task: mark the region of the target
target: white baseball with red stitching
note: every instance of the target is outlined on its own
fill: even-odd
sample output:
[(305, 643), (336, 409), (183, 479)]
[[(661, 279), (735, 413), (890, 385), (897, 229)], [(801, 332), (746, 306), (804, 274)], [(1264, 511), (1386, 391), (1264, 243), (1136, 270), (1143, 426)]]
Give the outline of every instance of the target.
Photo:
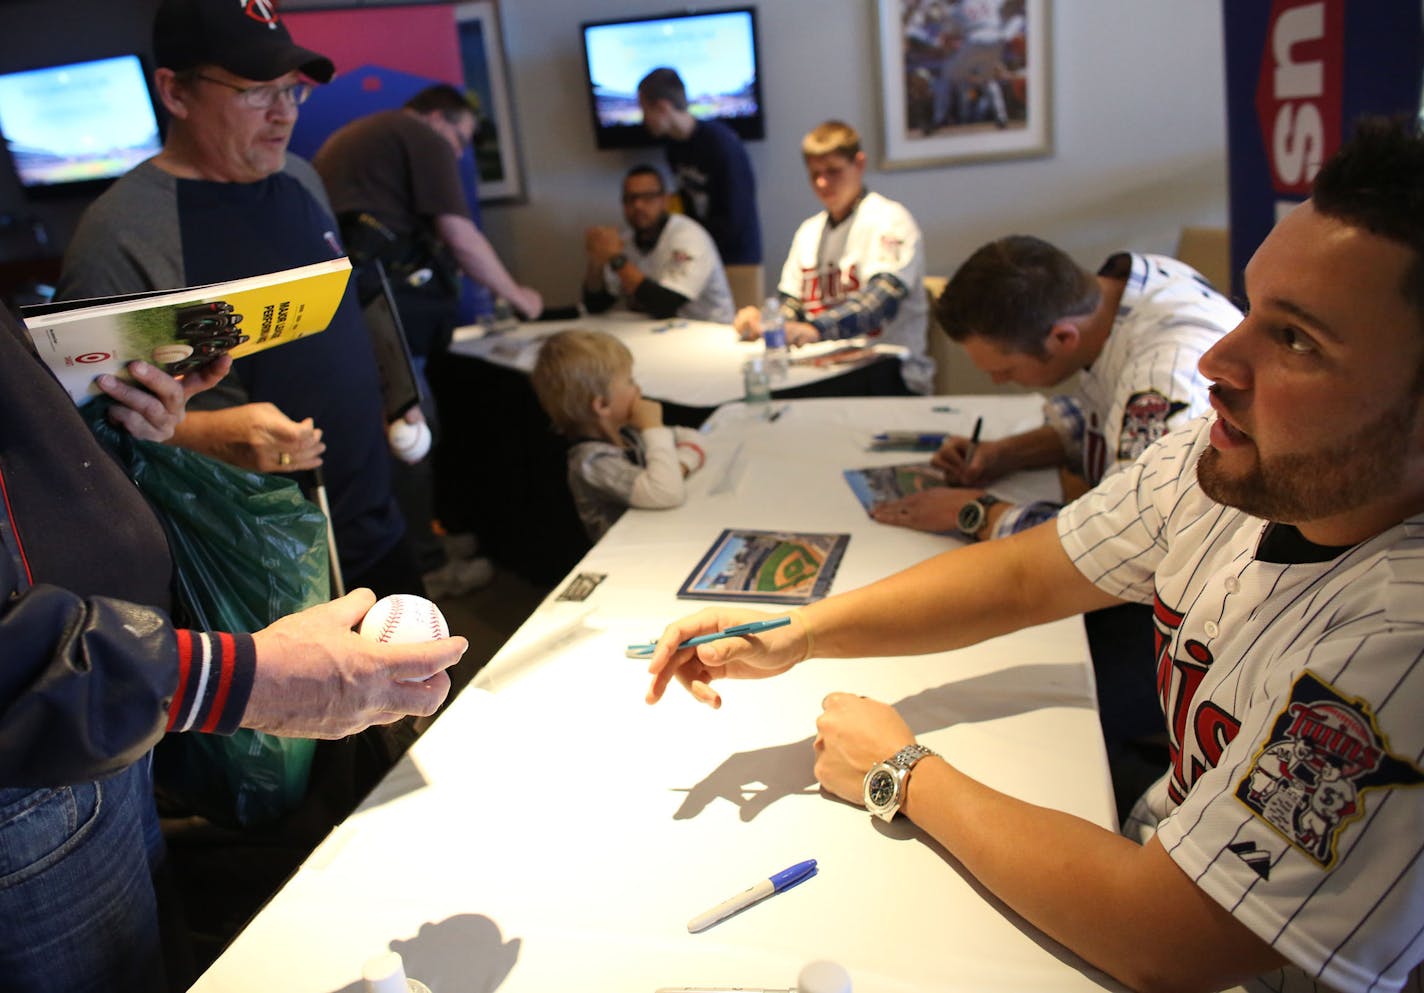
[(380, 642), (394, 644), (443, 639), (449, 635), (447, 622), (436, 605), (426, 598), (411, 594), (394, 594), (378, 600), (365, 615), (358, 630), (361, 636)]

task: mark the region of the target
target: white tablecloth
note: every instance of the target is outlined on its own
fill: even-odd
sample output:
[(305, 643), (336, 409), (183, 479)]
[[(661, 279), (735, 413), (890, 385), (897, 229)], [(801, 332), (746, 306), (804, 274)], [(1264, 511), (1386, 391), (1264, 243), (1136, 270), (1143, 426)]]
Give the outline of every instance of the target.
[[(656, 321), (629, 312), (617, 311), (570, 320), (529, 323), (499, 334), (487, 334), (478, 326), (456, 329), (449, 351), (527, 372), (532, 371), (541, 341), (554, 333), (573, 327), (607, 331), (625, 342), (634, 357), (634, 375), (646, 396), (694, 407), (714, 407), (744, 397), (742, 366), (747, 359), (764, 354), (762, 342), (741, 342), (729, 325), (697, 321)], [(773, 390), (793, 388), (828, 379), (846, 372), (849, 366), (792, 365), (785, 380), (772, 383)], [(851, 345), (864, 344), (864, 338), (818, 343), (790, 350), (793, 358), (809, 358)], [(877, 353), (902, 357), (908, 350), (896, 345), (875, 345)]]
[[(945, 990), (1058, 991), (1118, 988), (1004, 908), (903, 817), (886, 826), (857, 807), (821, 796), (812, 777), (814, 722), (825, 692), (843, 690), (896, 702), (923, 742), (995, 788), (1111, 827), (1114, 817), (1085, 638), (1077, 619), (1039, 627), (962, 651), (915, 658), (813, 661), (773, 680), (723, 684), (720, 712), (695, 704), (676, 686), (657, 708), (643, 704), (646, 664), (623, 657), (624, 646), (655, 636), (666, 621), (701, 605), (675, 599), (675, 590), (723, 526), (847, 531), (852, 537), (833, 590), (850, 589), (951, 546), (956, 540), (890, 528), (870, 522), (839, 474), (845, 468), (915, 460), (913, 454), (866, 452), (868, 435), (882, 428), (967, 431), (982, 413), (986, 438), (1040, 422), (1035, 397), (797, 401), (774, 423), (749, 420), (740, 405), (714, 414), (706, 431), (709, 465), (693, 478), (688, 505), (675, 511), (629, 511), (575, 570), (607, 575), (583, 604), (548, 599), (361, 808), (330, 837), (197, 984), (201, 991), (358, 992), (362, 960), (390, 945), (435, 993), (462, 991), (649, 993), (660, 986), (790, 987), (806, 962), (829, 957), (849, 969), (857, 993)], [(688, 919), (771, 874), (809, 857), (819, 860), (818, 876), (693, 936)], [(1056, 485), (1047, 473), (1014, 482), (1023, 495), (1049, 495)]]

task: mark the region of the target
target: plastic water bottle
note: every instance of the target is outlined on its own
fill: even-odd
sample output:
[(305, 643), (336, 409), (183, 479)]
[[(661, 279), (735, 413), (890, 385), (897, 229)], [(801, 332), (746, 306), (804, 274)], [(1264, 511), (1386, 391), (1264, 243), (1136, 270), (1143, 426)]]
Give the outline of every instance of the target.
[(781, 381), (787, 378), (789, 367), (789, 361), (784, 320), (781, 314), (779, 299), (773, 297), (766, 300), (761, 311), (762, 337), (765, 347), (764, 361), (769, 378), (773, 381)]
[(743, 369), (745, 400), (749, 413), (756, 419), (767, 420), (771, 414), (771, 397), (770, 382), (764, 361), (761, 357), (753, 357), (744, 362)]

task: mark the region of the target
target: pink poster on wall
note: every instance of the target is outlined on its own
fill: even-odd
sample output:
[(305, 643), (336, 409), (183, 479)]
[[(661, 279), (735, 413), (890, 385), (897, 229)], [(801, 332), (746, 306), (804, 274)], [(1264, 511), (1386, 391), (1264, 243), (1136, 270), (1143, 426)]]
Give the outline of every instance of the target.
[(463, 86), (464, 80), (454, 9), (448, 3), (284, 13), (283, 19), (295, 41), (332, 59), (338, 75), (364, 65), (376, 65)]

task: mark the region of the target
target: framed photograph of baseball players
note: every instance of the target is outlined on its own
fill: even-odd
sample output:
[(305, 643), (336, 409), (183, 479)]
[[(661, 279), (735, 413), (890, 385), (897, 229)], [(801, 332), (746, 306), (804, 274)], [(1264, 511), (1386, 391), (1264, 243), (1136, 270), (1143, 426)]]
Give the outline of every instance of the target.
[(1051, 107), (1050, 0), (876, 0), (884, 127), (883, 169), (918, 168), (955, 163), (1047, 155), (1052, 152)]
[(522, 172), (515, 133), (508, 75), (504, 57), (502, 36), (496, 6), (491, 0), (455, 4), (454, 11), (466, 87), (479, 100), (481, 115), (480, 126), (473, 142), (481, 202), (522, 200), (524, 196)]

